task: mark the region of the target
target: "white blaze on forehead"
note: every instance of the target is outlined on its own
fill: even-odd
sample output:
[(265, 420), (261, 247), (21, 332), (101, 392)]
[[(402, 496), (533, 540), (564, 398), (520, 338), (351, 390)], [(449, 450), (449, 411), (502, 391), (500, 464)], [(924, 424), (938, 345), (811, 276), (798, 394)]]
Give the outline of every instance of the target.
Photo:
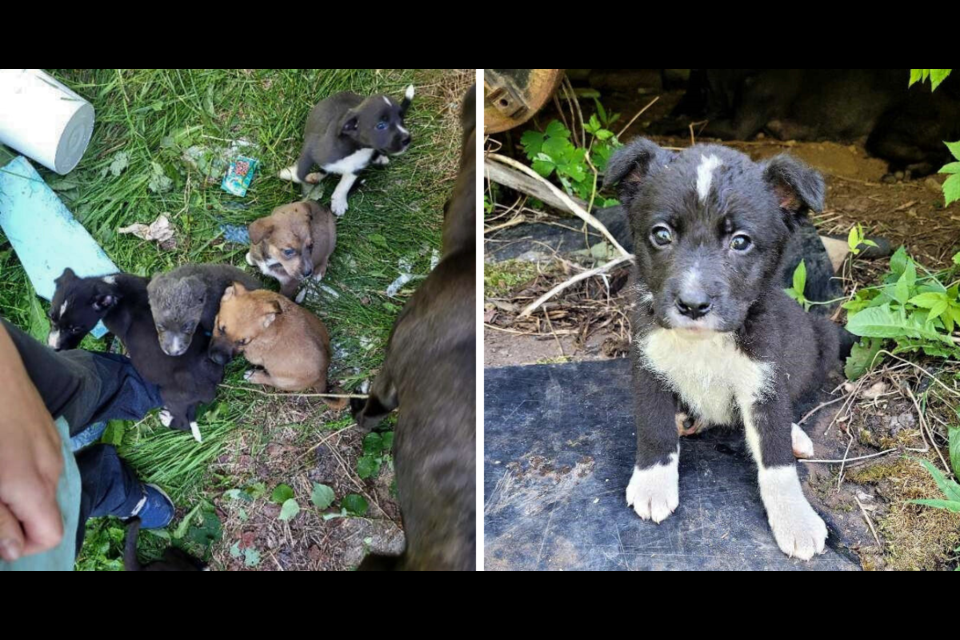
[(391, 104), (390, 100), (386, 97), (383, 97), (383, 99), (388, 106), (392, 105)]
[(116, 280), (115, 276), (108, 276), (103, 278), (103, 282), (109, 285), (114, 285), (116, 284)]
[(68, 302), (65, 301), (60, 308), (59, 313), (60, 316), (62, 316), (66, 313), (68, 306)]
[(712, 183), (713, 173), (718, 167), (722, 166), (722, 162), (715, 154), (708, 157), (701, 155), (701, 162), (697, 170), (697, 190), (700, 201), (704, 202), (708, 196)]

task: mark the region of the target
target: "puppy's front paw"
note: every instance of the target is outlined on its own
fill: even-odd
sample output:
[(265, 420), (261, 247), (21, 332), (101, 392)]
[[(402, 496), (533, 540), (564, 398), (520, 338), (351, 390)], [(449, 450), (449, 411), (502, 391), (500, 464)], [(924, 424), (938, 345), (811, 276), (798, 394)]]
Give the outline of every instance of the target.
[(305, 183), (315, 185), (321, 183), (326, 176), (326, 174), (321, 172), (308, 173), (304, 181)]
[(645, 520), (651, 520), (656, 523), (660, 523), (672, 514), (679, 505), (679, 479), (677, 459), (677, 455), (673, 454), (667, 464), (658, 464), (646, 469), (635, 468), (631, 479), (626, 491), (626, 498), (628, 506), (632, 506), (639, 517)]
[(389, 164), (390, 160), (386, 155), (379, 155), (375, 161), (374, 159), (374, 164), (381, 166), (385, 166)]
[(792, 445), (794, 456), (799, 459), (809, 459), (814, 457), (814, 444), (808, 435), (796, 424), (792, 424)]
[(250, 252), (247, 252), (246, 256), (245, 257), (246, 262), (251, 266), (255, 266), (256, 264)]
[(174, 419), (172, 414), (167, 410), (165, 409), (160, 412), (159, 417), (161, 424), (165, 427), (169, 428), (172, 424)]
[(343, 215), (348, 210), (348, 206), (346, 197), (340, 197), (335, 195), (332, 199), (331, 204), (331, 208), (334, 214), (339, 217)]
[(824, 552), (828, 532), (825, 523), (813, 509), (802, 492), (796, 470), (793, 466), (760, 470), (760, 488), (769, 523), (779, 547), (787, 556), (808, 560)]

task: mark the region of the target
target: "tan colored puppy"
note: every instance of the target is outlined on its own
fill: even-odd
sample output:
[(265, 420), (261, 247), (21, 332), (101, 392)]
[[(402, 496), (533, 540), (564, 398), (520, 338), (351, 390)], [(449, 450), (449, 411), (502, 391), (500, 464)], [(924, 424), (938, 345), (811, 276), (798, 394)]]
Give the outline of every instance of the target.
[[(250, 363), (264, 369), (249, 371), (245, 377), (251, 382), (294, 392), (328, 393), (327, 374), (331, 356), (329, 335), (325, 326), (319, 318), (279, 294), (263, 290), (249, 291), (241, 284), (237, 283), (225, 290), (211, 341), (209, 355), (214, 362), (226, 364), (235, 356), (242, 353)], [(330, 399), (326, 403), (335, 408), (343, 408), (347, 402)]]
[[(334, 216), (330, 209), (313, 201), (303, 201), (277, 207), (270, 216), (256, 221), (249, 228), (251, 248), (246, 257), (248, 263), (259, 268), (263, 274), (280, 280), (282, 294), (293, 299), (301, 282), (310, 276), (319, 281), (326, 275), (329, 259), (336, 247), (336, 224)], [(297, 302), (302, 302), (303, 293), (297, 297)]]

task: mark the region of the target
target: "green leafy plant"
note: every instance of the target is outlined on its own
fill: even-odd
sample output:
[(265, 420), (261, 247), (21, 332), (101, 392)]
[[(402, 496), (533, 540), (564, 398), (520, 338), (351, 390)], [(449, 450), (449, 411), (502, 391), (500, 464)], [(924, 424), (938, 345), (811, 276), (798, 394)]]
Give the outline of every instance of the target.
[(877, 247), (876, 243), (866, 238), (862, 224), (858, 223), (855, 227), (851, 228), (848, 237), (848, 245), (852, 255), (857, 256), (862, 252), (861, 246)]
[[(521, 138), (521, 143), (533, 169), (545, 178), (555, 176), (567, 193), (591, 202), (597, 192), (597, 173), (602, 173), (615, 150), (622, 145), (609, 127), (620, 118), (620, 114), (610, 114), (595, 100), (597, 110), (584, 125), (584, 129), (591, 136), (587, 148), (577, 147), (574, 143), (571, 132), (562, 122), (555, 120), (549, 122), (543, 132), (532, 130), (526, 131)], [(603, 206), (612, 206), (618, 202), (614, 199), (602, 199), (598, 202)]]
[(805, 292), (807, 272), (805, 261), (802, 261), (795, 270), (793, 276), (793, 287), (785, 290), (788, 296), (797, 301), (808, 312), (812, 303), (805, 298)]
[(358, 459), (357, 472), (362, 479), (368, 479), (378, 476), (383, 465), (392, 463), (392, 453), (394, 432), (370, 433), (363, 439), (363, 455)]
[[(960, 484), (948, 477), (927, 460), (919, 461), (933, 478), (945, 499), (929, 499), (911, 500), (909, 503), (947, 511), (956, 514), (960, 514)], [(960, 472), (960, 462), (955, 458), (951, 460), (955, 474)], [(953, 454), (953, 442), (951, 433), (951, 454)], [(960, 555), (960, 547), (954, 551)], [(960, 565), (954, 570), (960, 572)]]
[[(895, 342), (893, 353), (921, 352), (929, 356), (955, 359), (960, 358), (960, 338), (955, 335), (960, 325), (960, 281), (955, 281), (958, 271), (956, 267), (937, 273), (932, 273), (920, 266), (923, 275), (918, 275), (918, 264), (901, 247), (891, 259), (891, 272), (886, 275), (882, 285), (861, 289), (852, 300), (843, 305), (848, 312), (847, 330), (860, 337)], [(854, 356), (863, 363), (866, 353), (879, 353), (880, 349), (875, 341), (862, 341)], [(862, 368), (849, 362), (852, 371), (862, 373)]]
[[(951, 175), (943, 184), (943, 190), (945, 197), (945, 207), (955, 201), (960, 200), (960, 141), (952, 143), (944, 143), (957, 161), (944, 166), (939, 173)], [(928, 78), (931, 83), (931, 90), (935, 91), (940, 85), (951, 73), (952, 69), (911, 69), (910, 86), (918, 82), (924, 83)]]

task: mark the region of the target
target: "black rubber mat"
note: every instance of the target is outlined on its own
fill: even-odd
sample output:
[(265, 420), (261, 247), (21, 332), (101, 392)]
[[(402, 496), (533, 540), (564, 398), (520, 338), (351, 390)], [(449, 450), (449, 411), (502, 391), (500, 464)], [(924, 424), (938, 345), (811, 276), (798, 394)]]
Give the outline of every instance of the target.
[(768, 526), (757, 487), (755, 466), (745, 451), (741, 433), (714, 430), (681, 441), (679, 509), (661, 525), (641, 521), (625, 503), (625, 489), (632, 473), (635, 443), (629, 364), (627, 360), (557, 365), (485, 369), (485, 569), (490, 570), (856, 570), (858, 566), (832, 529), (827, 553), (808, 563), (788, 558), (778, 548)]

